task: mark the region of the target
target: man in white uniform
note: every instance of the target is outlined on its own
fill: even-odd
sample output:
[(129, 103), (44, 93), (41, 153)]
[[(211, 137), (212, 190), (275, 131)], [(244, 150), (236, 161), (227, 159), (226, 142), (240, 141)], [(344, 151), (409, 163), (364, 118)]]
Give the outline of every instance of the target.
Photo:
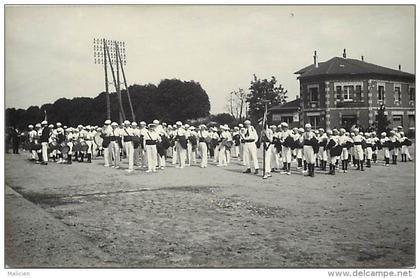
[(251, 173), (251, 159), (255, 170), (254, 174), (258, 174), (259, 168), (257, 154), (257, 150), (256, 143), (258, 140), (258, 136), (256, 131), (249, 120), (246, 120), (244, 123), (245, 133), (243, 134), (244, 146), (244, 154), (246, 159), (246, 163), (247, 169), (243, 172), (246, 173)]
[(134, 130), (130, 125), (131, 123), (127, 120), (125, 121), (124, 122), (124, 126), (122, 131), (123, 141), (123, 146), (125, 150), (128, 160), (128, 168), (126, 171), (130, 173), (133, 172), (134, 168), (134, 151), (133, 138), (135, 134)]
[(206, 140), (207, 142), (209, 135), (209, 134), (206, 129), (206, 127), (203, 123), (199, 126), (199, 130), (197, 134), (198, 138), (198, 148), (201, 159), (201, 163), (200, 166), (201, 168), (205, 168), (207, 167), (208, 157), (208, 149)]

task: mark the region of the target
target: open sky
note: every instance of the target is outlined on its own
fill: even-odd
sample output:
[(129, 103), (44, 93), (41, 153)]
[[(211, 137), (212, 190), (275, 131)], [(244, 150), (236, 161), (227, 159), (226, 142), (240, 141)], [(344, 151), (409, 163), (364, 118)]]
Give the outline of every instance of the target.
[(93, 97), (104, 90), (103, 66), (93, 63), (93, 38), (103, 37), (126, 42), (127, 64), (125, 70), (129, 84), (159, 83), (163, 78), (175, 78), (198, 81), (209, 95), (212, 113), (226, 111), (226, 99), (230, 91), (240, 88), (248, 89), (254, 72), (260, 78), (270, 78), (273, 74), (287, 90), (291, 101), (299, 93), (299, 85), (294, 72), (303, 67), (313, 63), (313, 51), (317, 50), (320, 62), (341, 55), (345, 47), (347, 51), (347, 57), (360, 59), (363, 54), (365, 61), (396, 69), (400, 63), (403, 71), (415, 73), (415, 7), (410, 6), (179, 6), (7, 6), (5, 10), (5, 29), (6, 107), (27, 108), (32, 105), (51, 103), (62, 97), (71, 98), (79, 96)]

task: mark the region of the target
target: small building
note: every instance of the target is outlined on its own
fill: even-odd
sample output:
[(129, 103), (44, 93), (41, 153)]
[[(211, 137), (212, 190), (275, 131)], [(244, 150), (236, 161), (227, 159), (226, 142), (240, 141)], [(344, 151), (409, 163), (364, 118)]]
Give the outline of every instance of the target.
[(268, 111), (269, 123), (277, 125), (281, 123), (281, 122), (285, 122), (289, 124), (289, 127), (298, 127), (300, 124), (301, 98), (296, 98), (295, 100), (279, 105), (270, 108)]
[(403, 126), (405, 133), (413, 133), (415, 126), (415, 75), (401, 71), (401, 66), (396, 70), (365, 62), (362, 56), (361, 60), (347, 58), (345, 50), (342, 57), (335, 57), (325, 62), (319, 62), (315, 51), (313, 64), (301, 69), (295, 73), (300, 82), (300, 96), (302, 103), (300, 120), (302, 125), (307, 122), (311, 123), (313, 127), (333, 128), (338, 127), (344, 127), (348, 129), (355, 124), (365, 129), (376, 124), (376, 117), (381, 106), (385, 106), (385, 113), (391, 123), (390, 127)]

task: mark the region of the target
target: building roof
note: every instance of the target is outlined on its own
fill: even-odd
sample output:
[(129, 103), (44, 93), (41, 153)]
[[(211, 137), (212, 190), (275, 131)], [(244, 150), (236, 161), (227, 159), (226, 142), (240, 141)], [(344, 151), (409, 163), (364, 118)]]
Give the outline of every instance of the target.
[(276, 110), (276, 111), (281, 110), (296, 110), (300, 108), (300, 104), (301, 100), (302, 99), (298, 98), (292, 101), (286, 102), (286, 103), (274, 106), (267, 110), (271, 111)]
[(365, 74), (382, 75), (414, 79), (416, 75), (409, 73), (405, 72), (384, 67), (363, 61), (349, 58), (334, 57), (327, 61), (318, 63), (317, 69), (314, 64), (310, 65), (295, 72), (295, 74), (301, 74), (298, 78), (302, 78), (311, 77), (322, 75), (361, 75)]

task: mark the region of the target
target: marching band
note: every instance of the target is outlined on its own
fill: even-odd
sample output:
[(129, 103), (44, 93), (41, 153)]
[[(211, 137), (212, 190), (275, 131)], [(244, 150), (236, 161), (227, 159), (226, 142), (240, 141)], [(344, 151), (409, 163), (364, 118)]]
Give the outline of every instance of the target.
[(323, 130), (323, 128), (313, 129), (309, 123), (302, 128), (289, 129), (288, 123), (282, 122), (279, 126), (273, 125), (262, 130), (260, 136), (249, 120), (232, 128), (227, 125), (212, 128), (202, 124), (196, 127), (178, 121), (172, 126), (155, 120), (150, 124), (125, 121), (122, 125), (106, 120), (103, 127), (79, 125), (75, 128), (64, 126), (60, 123), (48, 125), (47, 121), (28, 126), (27, 138), (29, 143), (30, 159), (41, 165), (47, 165), (51, 161), (61, 164), (71, 164), (76, 161), (91, 163), (93, 158), (103, 157), (104, 167), (120, 168), (120, 163), (124, 156), (128, 161), (128, 167), (125, 171), (130, 173), (134, 171), (134, 167), (145, 168), (147, 173), (154, 173), (165, 168), (167, 159), (171, 157), (176, 169), (195, 165), (207, 169), (209, 158), (219, 167), (227, 167), (233, 158), (239, 160), (246, 168), (243, 173), (259, 174), (259, 164), (257, 151), (261, 146), (264, 151), (264, 179), (271, 177), (273, 172), (291, 175), (292, 162), (296, 162), (296, 171), (310, 177), (315, 177), (315, 168), (326, 172), (328, 163), (328, 174), (335, 175), (337, 169), (341, 173), (347, 173), (349, 164), (352, 163), (355, 169), (362, 171), (377, 163), (380, 157), (384, 157), (384, 166), (389, 166), (392, 157), (392, 164), (397, 164), (398, 155), (401, 154), (401, 162), (412, 161), (408, 147), (413, 143), (405, 136), (401, 125), (390, 131), (381, 133), (379, 139), (374, 131), (362, 133), (356, 126), (349, 131), (343, 128)]

